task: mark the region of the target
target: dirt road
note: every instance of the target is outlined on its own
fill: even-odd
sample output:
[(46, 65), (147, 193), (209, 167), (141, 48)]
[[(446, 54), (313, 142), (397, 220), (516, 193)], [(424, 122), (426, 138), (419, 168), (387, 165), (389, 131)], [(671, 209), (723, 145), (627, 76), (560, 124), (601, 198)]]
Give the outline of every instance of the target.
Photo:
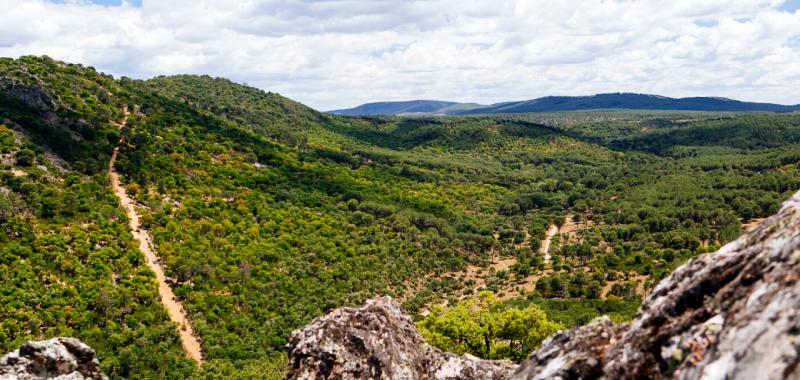
[[(140, 228), (139, 216), (136, 211), (134, 202), (126, 192), (121, 183), (119, 174), (114, 167), (119, 147), (115, 147), (110, 161), (108, 170), (112, 185), (113, 191), (120, 201), (127, 215), (129, 222), (129, 227), (133, 235), (139, 242), (139, 248), (144, 254), (148, 266), (156, 275), (160, 299), (168, 313), (170, 319), (178, 325), (181, 342), (189, 357), (200, 365), (203, 361), (200, 342), (196, 336), (186, 313), (181, 304), (177, 301), (174, 293), (166, 281), (165, 273), (153, 248), (152, 238), (147, 230)], [(126, 106), (124, 120), (119, 126), (124, 127), (129, 113)]]

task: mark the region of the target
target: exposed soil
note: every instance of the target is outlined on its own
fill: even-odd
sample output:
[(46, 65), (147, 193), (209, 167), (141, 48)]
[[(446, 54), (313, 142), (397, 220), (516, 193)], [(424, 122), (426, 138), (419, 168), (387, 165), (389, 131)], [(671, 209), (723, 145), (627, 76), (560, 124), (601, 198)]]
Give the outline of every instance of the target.
[(546, 233), (545, 239), (543, 239), (540, 249), (540, 252), (544, 254), (545, 267), (549, 267), (550, 265), (551, 258), (550, 249), (551, 241), (554, 236), (559, 233), (559, 228), (555, 225), (550, 225)]

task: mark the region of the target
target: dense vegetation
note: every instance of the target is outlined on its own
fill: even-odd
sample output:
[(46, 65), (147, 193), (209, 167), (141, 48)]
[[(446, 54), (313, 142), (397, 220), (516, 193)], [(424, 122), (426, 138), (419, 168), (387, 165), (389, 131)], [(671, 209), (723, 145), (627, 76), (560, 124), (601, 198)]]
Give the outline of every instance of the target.
[[(489, 308), (501, 314), (541, 309), (549, 320), (570, 327), (605, 312), (618, 320), (629, 319), (649, 287), (685, 260), (737, 237), (746, 223), (771, 214), (800, 184), (800, 115), (745, 115), (708, 113), (628, 112), (433, 118), (345, 117), (320, 113), (285, 98), (221, 79), (202, 76), (159, 77), (148, 81), (114, 79), (87, 68), (32, 56), (14, 60), (0, 60), (0, 109), (2, 165), (0, 196), (0, 272), (4, 284), (0, 290), (0, 351), (7, 351), (25, 339), (74, 334), (96, 348), (111, 377), (172, 377), (228, 378), (279, 377), (286, 360), (283, 348), (291, 331), (335, 307), (358, 304), (379, 293), (399, 297), (412, 314), (434, 309), (433, 316), (450, 315), (434, 305), (447, 301), (451, 306), (479, 290), (492, 290), (502, 302)], [(124, 135), (117, 163), (129, 193), (141, 203), (142, 225), (150, 231), (169, 277), (201, 340), (206, 364), (198, 370), (181, 354), (176, 332), (157, 301), (154, 280), (126, 229), (125, 216), (109, 189), (105, 171), (112, 150)], [(513, 350), (491, 347), (486, 355), (518, 358), (539, 339), (521, 341)], [(539, 250), (549, 225), (564, 227), (552, 240), (549, 260)], [(132, 111), (125, 128), (118, 129), (123, 104)], [(442, 336), (431, 322), (429, 336)]]

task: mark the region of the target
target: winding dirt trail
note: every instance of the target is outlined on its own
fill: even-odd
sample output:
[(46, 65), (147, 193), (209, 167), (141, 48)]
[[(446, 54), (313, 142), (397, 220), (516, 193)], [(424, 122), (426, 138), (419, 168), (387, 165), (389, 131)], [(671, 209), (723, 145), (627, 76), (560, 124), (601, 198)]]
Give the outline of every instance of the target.
[(550, 225), (542, 242), (540, 250), (544, 255), (544, 262), (547, 267), (551, 261), (551, 257), (550, 248), (552, 238), (559, 232), (559, 228), (554, 224)]
[[(167, 311), (169, 318), (179, 326), (179, 332), (182, 345), (189, 357), (199, 365), (203, 364), (203, 360), (200, 342), (194, 332), (184, 308), (176, 299), (175, 294), (167, 283), (165, 273), (153, 248), (152, 238), (147, 230), (140, 228), (139, 216), (135, 209), (135, 203), (126, 192), (121, 183), (119, 174), (114, 167), (119, 147), (117, 146), (113, 151), (108, 170), (113, 190), (124, 208), (129, 221), (129, 227), (133, 236), (139, 241), (139, 248), (144, 254), (148, 266), (156, 275), (161, 302)], [(117, 125), (121, 128), (125, 126), (130, 111), (125, 106), (123, 122)]]

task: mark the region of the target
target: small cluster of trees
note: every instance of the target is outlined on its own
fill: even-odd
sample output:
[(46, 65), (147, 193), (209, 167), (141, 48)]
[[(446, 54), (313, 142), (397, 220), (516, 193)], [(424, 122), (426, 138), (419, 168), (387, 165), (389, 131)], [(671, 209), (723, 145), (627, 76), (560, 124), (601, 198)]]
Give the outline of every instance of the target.
[(590, 274), (583, 271), (579, 271), (573, 274), (569, 273), (562, 273), (543, 276), (537, 280), (535, 287), (536, 292), (542, 297), (547, 298), (575, 298), (598, 299), (601, 297), (603, 287), (606, 282), (606, 275), (602, 272), (597, 272)]

